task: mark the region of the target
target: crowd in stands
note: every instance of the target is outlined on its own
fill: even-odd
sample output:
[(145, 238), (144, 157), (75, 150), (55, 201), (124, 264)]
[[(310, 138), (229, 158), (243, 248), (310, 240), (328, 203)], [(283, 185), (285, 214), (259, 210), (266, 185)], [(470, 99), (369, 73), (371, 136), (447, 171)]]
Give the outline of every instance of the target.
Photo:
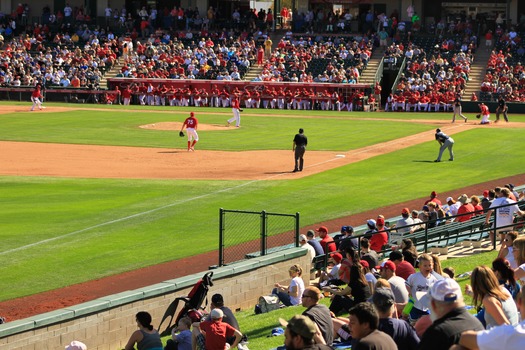
[[(478, 41), (473, 29), (473, 22), (465, 17), (446, 22), (442, 20), (432, 28), (437, 35), (437, 39), (418, 41), (417, 33), (422, 29), (419, 17), (411, 10), (411, 21), (399, 22), (397, 12), (388, 15), (369, 12), (355, 19), (349, 12), (335, 12), (318, 9), (292, 14), (285, 8), (281, 14), (281, 26), (287, 27), (287, 20), (293, 17), (295, 25), (309, 34), (301, 36), (294, 34), (291, 27), (273, 51), (270, 36), (276, 20), (271, 10), (241, 10), (236, 8), (230, 16), (222, 14), (212, 7), (203, 12), (196, 8), (157, 9), (153, 6), (145, 7), (134, 13), (108, 7), (105, 12), (106, 27), (95, 26), (85, 9), (68, 5), (52, 14), (47, 6), (43, 8), (40, 24), (29, 22), (31, 10), (27, 5), (18, 6), (11, 16), (5, 16), (0, 24), (1, 43), (6, 50), (2, 55), (4, 68), (0, 67), (0, 85), (5, 86), (31, 86), (39, 82), (46, 88), (63, 87), (97, 88), (104, 74), (118, 61), (124, 66), (116, 77), (180, 79), (242, 80), (249, 68), (257, 64), (264, 69), (254, 81), (351, 84), (357, 83), (371, 56), (374, 47), (381, 45), (385, 51), (385, 61), (397, 65), (405, 58), (407, 65), (396, 89), (386, 102), (385, 110), (422, 111), (452, 110), (452, 102), (463, 94)], [(364, 91), (344, 96), (332, 90), (315, 92), (289, 88), (282, 91), (261, 90), (240, 92), (226, 91), (244, 99), (246, 108), (273, 108), (351, 110), (363, 106)], [(520, 34), (513, 29), (507, 32), (496, 32), (501, 49), (490, 58), (487, 78), (480, 90), (490, 98), (504, 93), (508, 102), (524, 100), (523, 68), (515, 59), (525, 54)], [(358, 21), (361, 34), (352, 36), (325, 36), (313, 33), (345, 32), (351, 20)], [(214, 104), (210, 96), (202, 96), (197, 103), (192, 96), (188, 101), (190, 106), (230, 106), (222, 102)], [(156, 104), (186, 105), (167, 96), (153, 99)], [(132, 102), (151, 103), (152, 99), (134, 98)], [(366, 96), (373, 106), (379, 96)], [(155, 84), (154, 89), (162, 90), (162, 86)], [(302, 94), (303, 99), (292, 99)]]
[(487, 64), (486, 75), (480, 87), (482, 100), (497, 100), (501, 95), (507, 102), (525, 102), (525, 70), (522, 62), (525, 62), (525, 50), (523, 40), (524, 32), (517, 32), (514, 27), (507, 31), (504, 31), (499, 27), (495, 34), (496, 40), (495, 48), (491, 53), (489, 60)]

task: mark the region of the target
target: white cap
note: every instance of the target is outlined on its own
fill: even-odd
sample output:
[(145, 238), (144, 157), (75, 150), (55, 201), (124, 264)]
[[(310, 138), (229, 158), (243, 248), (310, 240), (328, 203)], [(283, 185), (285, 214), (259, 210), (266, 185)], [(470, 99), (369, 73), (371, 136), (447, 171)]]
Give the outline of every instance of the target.
[(72, 342), (64, 348), (67, 350), (87, 350), (87, 346), (83, 343), (79, 341), (72, 341)]
[(224, 315), (221, 309), (216, 308), (212, 310), (211, 311), (210, 315), (212, 319), (218, 319), (223, 318)]

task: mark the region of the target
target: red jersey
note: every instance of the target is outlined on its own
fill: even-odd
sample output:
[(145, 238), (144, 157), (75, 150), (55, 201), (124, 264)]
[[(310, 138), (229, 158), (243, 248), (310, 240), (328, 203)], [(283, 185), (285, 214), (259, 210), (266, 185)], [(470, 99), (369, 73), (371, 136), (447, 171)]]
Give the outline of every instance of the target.
[(200, 327), (206, 334), (205, 341), (206, 349), (211, 350), (224, 350), (227, 338), (233, 337), (235, 333), (235, 328), (228, 324), (221, 321), (208, 320), (201, 322)]
[(241, 108), (240, 107), (240, 104), (238, 99), (233, 99), (231, 103), (232, 108), (237, 109)]
[(36, 88), (32, 93), (32, 97), (35, 98), (40, 98), (42, 97), (40, 88)]
[(197, 129), (198, 124), (198, 120), (195, 117), (191, 116), (185, 120), (184, 125), (187, 127), (185, 128), (190, 128)]

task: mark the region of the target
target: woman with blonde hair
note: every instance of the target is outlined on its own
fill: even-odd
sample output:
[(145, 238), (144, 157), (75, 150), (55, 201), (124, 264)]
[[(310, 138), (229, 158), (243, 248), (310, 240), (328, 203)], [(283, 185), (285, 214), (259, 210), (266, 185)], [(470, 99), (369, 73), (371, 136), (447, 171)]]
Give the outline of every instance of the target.
[(282, 285), (278, 283), (275, 283), (275, 287), (272, 292), (272, 294), (276, 294), (281, 302), (286, 306), (290, 306), (297, 305), (301, 304), (301, 300), (303, 292), (305, 288), (304, 282), (301, 276), (302, 274), (302, 268), (296, 264), (291, 266), (289, 270), (289, 274), (292, 279), (289, 286)]
[(515, 274), (515, 278), (525, 282), (525, 236), (522, 236), (515, 239), (512, 246), (512, 252), (516, 263), (518, 267), (514, 270)]
[(518, 323), (518, 313), (516, 305), (511, 295), (506, 288), (502, 287), (494, 273), (488, 266), (476, 266), (472, 272), (471, 279), (472, 286), (465, 285), (466, 294), (472, 295), (473, 303), (477, 308), (482, 306), (485, 310), (484, 319), (487, 329), (497, 326), (506, 324), (515, 325)]

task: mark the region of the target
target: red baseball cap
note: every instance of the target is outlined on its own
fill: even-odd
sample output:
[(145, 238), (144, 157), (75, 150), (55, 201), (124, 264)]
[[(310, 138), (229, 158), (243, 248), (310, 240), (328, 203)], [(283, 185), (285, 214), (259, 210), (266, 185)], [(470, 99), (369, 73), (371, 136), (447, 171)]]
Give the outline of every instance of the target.
[(316, 231), (317, 232), (324, 232), (328, 233), (328, 229), (324, 226), (320, 226)]
[(369, 268), (369, 263), (365, 260), (360, 260), (360, 264), (364, 267)]
[(377, 225), (381, 226), (385, 225), (385, 221), (384, 218), (380, 217), (378, 219), (377, 217), (376, 224)]
[(194, 116), (194, 112), (190, 112), (190, 116)]
[(380, 266), (376, 266), (376, 270), (378, 270), (382, 268), (389, 269), (395, 272), (396, 270), (396, 265), (390, 260), (386, 260), (388, 261), (384, 261)]
[(342, 255), (339, 253), (335, 253), (331, 254), (331, 256), (336, 263), (340, 263), (342, 259)]
[(402, 214), (409, 214), (410, 212), (411, 211), (407, 208), (403, 208), (402, 210)]

